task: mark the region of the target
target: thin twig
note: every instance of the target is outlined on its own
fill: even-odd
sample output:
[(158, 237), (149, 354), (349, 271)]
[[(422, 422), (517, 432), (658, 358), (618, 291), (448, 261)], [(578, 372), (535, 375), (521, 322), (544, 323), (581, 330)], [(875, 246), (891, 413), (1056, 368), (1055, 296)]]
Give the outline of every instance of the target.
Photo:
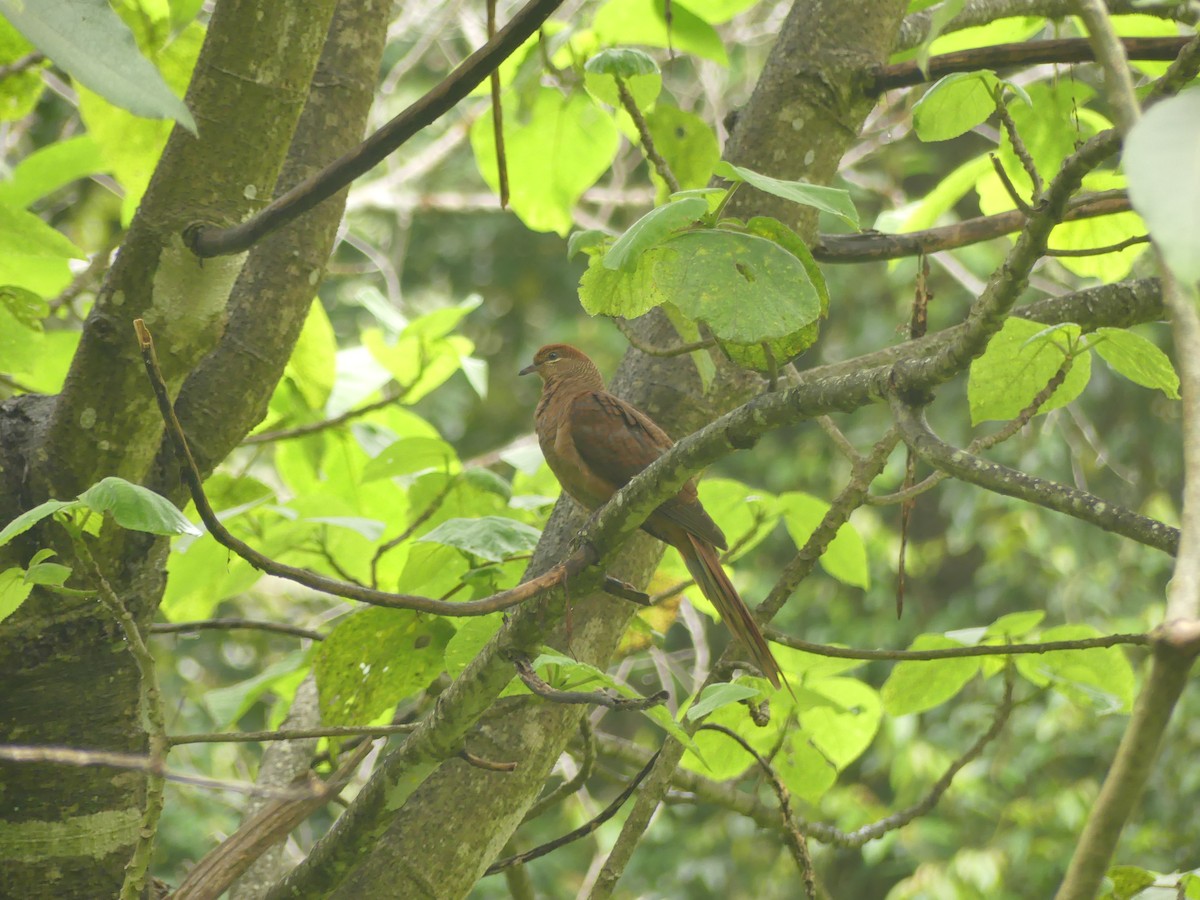
[(1149, 646), (1153, 643), (1153, 635), (1135, 633), (1110, 635), (1084, 639), (1013, 644), (969, 646), (923, 650), (892, 650), (847, 648), (806, 641), (768, 627), (763, 633), (772, 641), (802, 651), (826, 657), (860, 660), (921, 661), (990, 656), (1008, 656), (1113, 647), (1122, 645)]
[(955, 777), (960, 770), (980, 756), (986, 747), (999, 736), (1006, 724), (1013, 707), (1014, 676), (1011, 666), (1005, 669), (1004, 694), (994, 714), (990, 727), (976, 742), (954, 761), (920, 801), (883, 819), (843, 835), (843, 840), (836, 841), (838, 845), (857, 847), (897, 829), (932, 810), (952, 784)]
[(420, 514), (415, 517), (401, 534), (381, 544), (374, 553), (370, 564), (371, 584), (373, 588), (378, 587), (377, 571), (380, 559), (383, 555), (406, 541), (439, 510), (451, 491), (459, 482), (458, 476), (447, 477), (446, 482), (438, 493)]
[(708, 730), (723, 734), (735, 741), (749, 754), (753, 757), (771, 784), (779, 803), (779, 813), (782, 820), (782, 830), (804, 882), (805, 888), (805, 896), (810, 900), (816, 900), (815, 875), (805, 836), (794, 824), (795, 819), (791, 806), (791, 794), (770, 762), (755, 750), (743, 737), (733, 730), (723, 725), (712, 723), (705, 723), (700, 726), (699, 730)]
[[(955, 249), (996, 238), (1022, 230), (1028, 218), (1019, 208), (1001, 213), (967, 219), (954, 224), (901, 234), (871, 232), (847, 235), (822, 234), (812, 249), (815, 260), (835, 264), (894, 259)], [(1074, 221), (1124, 212), (1132, 209), (1124, 191), (1108, 191), (1074, 198), (1066, 206), (1062, 221)]]
[(640, 711), (660, 705), (668, 699), (669, 695), (664, 689), (647, 697), (627, 697), (615, 696), (604, 691), (586, 692), (558, 690), (539, 677), (528, 659), (517, 657), (512, 660), (518, 675), (529, 690), (536, 695), (552, 702), (567, 704), (596, 705), (619, 711), (635, 710)]
[[(501, 88), (499, 67), (493, 69), (489, 77), (492, 106), (493, 128), (497, 167), (500, 205), (501, 209), (506, 209), (509, 201), (509, 185), (503, 123), (503, 114), (501, 98)], [(496, 0), (487, 0), (486, 6), (487, 20), (487, 34), (489, 42), (494, 41), (496, 32)]]
[(40, 52), (34, 51), (23, 56), (10, 63), (0, 66), (0, 79), (4, 79), (20, 73), (46, 60), (46, 57)]
[(862, 455), (836, 424), (830, 416), (823, 415), (816, 418), (817, 424), (831, 440), (838, 451), (848, 460), (853, 463), (861, 459)]
[(989, 158), (993, 167), (1002, 184), (1013, 203), (1023, 215), (1029, 216), (1032, 211), (1028, 202), (1021, 197), (1006, 170), (995, 153), (990, 153)]
[[(865, 91), (869, 95), (878, 95), (890, 90), (929, 82), (955, 72), (1030, 66), (1051, 63), (1087, 62), (1096, 59), (1095, 54), (1087, 39), (1069, 38), (992, 45), (931, 57), (925, 72), (913, 61), (885, 66), (879, 69), (872, 86)], [(1165, 37), (1161, 38), (1126, 38), (1120, 39), (1131, 59), (1173, 61), (1189, 40), (1185, 37)]]
[(241, 824), (237, 830), (207, 854), (188, 871), (187, 876), (172, 895), (172, 900), (210, 900), (223, 894), (225, 890), (271, 847), (286, 839), (289, 834), (313, 813), (337, 797), (371, 750), (371, 744), (367, 742), (346, 755), (336, 770), (324, 784), (310, 775), (306, 791), (291, 797), (274, 797), (256, 813)]
[(596, 740), (588, 714), (580, 716), (580, 735), (583, 747), (582, 752), (582, 759), (575, 775), (536, 801), (525, 814), (522, 821), (527, 822), (539, 816), (564, 798), (573, 794), (582, 789), (593, 770), (596, 758)]
[(681, 190), (680, 184), (666, 161), (657, 150), (647, 122), (622, 76), (614, 76), (620, 101), (623, 107), (633, 122), (641, 140), (643, 153), (667, 187), (670, 193), (675, 193)]
[(297, 626), (277, 622), (230, 617), (169, 623), (154, 623), (149, 626), (149, 633), (154, 634), (172, 634), (189, 633), (207, 630), (236, 630), (241, 629), (265, 631), (318, 641), (324, 640), (326, 635), (321, 632)]
[(414, 723), (380, 726), (332, 726), (303, 729), (284, 729), (271, 731), (214, 733), (197, 733), (168, 736), (169, 746), (205, 743), (255, 743), (337, 737), (361, 737), (374, 738), (409, 733), (418, 726)]
[[(996, 112), (1008, 136), (1014, 152), (1031, 181), (1033, 198), (1040, 196), (1044, 189), (1040, 174), (1028, 149), (1020, 135), (1013, 119), (1003, 98), (1004, 85), (997, 85), (995, 92), (995, 100)], [(1007, 173), (1000, 175), (1007, 183)], [(996, 157), (992, 155), (993, 162), (998, 165)], [(1011, 193), (1015, 194), (1015, 189), (1011, 189)]]
[(36, 745), (0, 745), (0, 760), (25, 763), (44, 763), (83, 767), (108, 767), (160, 775), (169, 782), (211, 790), (227, 791), (254, 796), (263, 796), (290, 799), (312, 796), (312, 790), (283, 789), (246, 782), (229, 781), (194, 774), (171, 771), (160, 761), (156, 762), (146, 755), (67, 747)]
[[(973, 439), (966, 449), (969, 454), (978, 454), (992, 448), (1014, 436), (1030, 422), (1064, 381), (1073, 363), (1073, 357), (1066, 356), (1061, 366), (1021, 412), (995, 432)], [(872, 495), (867, 499), (870, 505), (889, 505), (907, 500), (926, 492), (951, 476), (946, 471), (937, 470), (918, 483), (895, 492), (883, 495)]]
[(489, 760), (471, 753), (464, 748), (458, 751), (457, 756), (473, 767), (489, 771), (504, 772), (511, 772), (516, 770), (520, 764), (514, 761), (497, 761)]
[(708, 338), (667, 347), (662, 347), (647, 343), (638, 336), (627, 320), (619, 317), (613, 320), (616, 325), (633, 348), (647, 355), (662, 358), (669, 358), (716, 346), (716, 338)]
[(502, 859), (492, 864), (485, 872), (484, 876), (495, 874), (509, 867), (531, 861), (592, 833), (615, 814), (634, 792), (651, 769), (659, 755), (657, 751), (635, 776), (628, 786), (599, 814), (587, 823), (556, 839), (524, 853)]
[(1110, 245), (1093, 248), (1070, 250), (1049, 248), (1045, 251), (1047, 256), (1068, 258), (1075, 257), (1086, 257), (1118, 252), (1134, 245), (1150, 243), (1150, 235), (1136, 235)]
[(103, 249), (94, 254), (86, 268), (77, 274), (63, 291), (49, 302), (49, 309), (52, 313), (64, 306), (69, 304), (106, 270), (115, 246), (106, 245)]
[(407, 392), (410, 386), (402, 386), (392, 382), (384, 388), (380, 399), (366, 403), (335, 416), (318, 421), (289, 428), (276, 429), (249, 435), (242, 441), (242, 445), (252, 445), (276, 442), (308, 436), (326, 430), (334, 428), (378, 410), (388, 407), (402, 398)]

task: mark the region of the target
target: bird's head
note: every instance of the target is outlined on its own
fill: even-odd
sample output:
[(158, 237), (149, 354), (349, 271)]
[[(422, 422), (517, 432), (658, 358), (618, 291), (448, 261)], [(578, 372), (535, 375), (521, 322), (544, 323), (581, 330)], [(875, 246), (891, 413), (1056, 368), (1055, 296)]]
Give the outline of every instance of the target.
[(597, 387), (603, 387), (603, 381), (594, 363), (581, 351), (570, 345), (558, 343), (543, 346), (535, 354), (532, 364), (519, 371), (522, 376), (536, 372), (547, 384), (568, 379), (580, 379), (589, 382), (595, 382)]

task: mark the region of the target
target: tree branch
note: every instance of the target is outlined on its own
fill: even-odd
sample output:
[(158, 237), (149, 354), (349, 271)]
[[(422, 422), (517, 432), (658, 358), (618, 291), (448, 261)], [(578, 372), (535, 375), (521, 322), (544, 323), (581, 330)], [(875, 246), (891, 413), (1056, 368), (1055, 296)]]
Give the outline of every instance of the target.
[(317, 641), (325, 640), (326, 635), (320, 632), (279, 622), (238, 618), (219, 618), (214, 619), (187, 621), (174, 623), (170, 622), (150, 624), (149, 629), (150, 634), (170, 634), (189, 633), (206, 630), (234, 630), (241, 629), (258, 630), (281, 634)]
[(662, 690), (644, 698), (615, 696), (602, 691), (591, 692), (565, 691), (556, 689), (542, 679), (535, 671), (527, 658), (514, 657), (512, 661), (519, 677), (532, 693), (551, 702), (568, 704), (595, 705), (614, 710), (644, 710), (663, 704), (669, 697), (668, 691)]
[[(877, 95), (893, 89), (927, 83), (952, 73), (1029, 66), (1041, 64), (1090, 62), (1096, 59), (1093, 48), (1085, 38), (1067, 38), (999, 44), (935, 56), (929, 59), (927, 73), (923, 72), (915, 60), (882, 67), (875, 78), (871, 92)], [(1189, 39), (1185, 37), (1164, 37), (1160, 38), (1125, 38), (1120, 40), (1131, 59), (1173, 61)]]
[(1177, 529), (1081, 490), (1039, 478), (975, 456), (941, 441), (927, 425), (921, 412), (897, 398), (892, 400), (892, 413), (905, 441), (925, 462), (966, 482), (1077, 518), (1097, 527), (1173, 555), (1178, 551), (1180, 533)]
[(259, 212), (234, 227), (222, 229), (195, 223), (184, 232), (184, 241), (197, 256), (203, 258), (243, 252), (263, 237), (295, 219), (367, 172), (415, 135), (442, 116), (463, 99), (535, 32), (561, 4), (563, 0), (530, 0), (499, 33), (463, 61), (449, 76), (355, 149), (275, 200)]
[(582, 826), (552, 841), (526, 852), (499, 860), (488, 867), (484, 874), (491, 875), (510, 867), (531, 861), (592, 833), (613, 816), (636, 790), (650, 770), (658, 756), (657, 752), (634, 777), (628, 786), (598, 815)]
[(1103, 648), (1122, 645), (1149, 646), (1154, 642), (1151, 634), (1117, 634), (1085, 639), (1014, 644), (970, 646), (923, 650), (874, 650), (840, 647), (809, 642), (770, 628), (764, 631), (769, 640), (799, 650), (817, 655), (835, 658), (865, 660), (922, 661), (972, 657), (1041, 654), (1058, 651)]

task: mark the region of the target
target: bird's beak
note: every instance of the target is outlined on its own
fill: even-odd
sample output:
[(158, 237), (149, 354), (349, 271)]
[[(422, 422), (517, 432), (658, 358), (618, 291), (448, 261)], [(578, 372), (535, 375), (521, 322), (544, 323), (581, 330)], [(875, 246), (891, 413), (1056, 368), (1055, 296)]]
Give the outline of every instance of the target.
[(524, 376), (536, 372), (537, 368), (535, 364), (530, 364), (519, 371), (518, 374), (520, 376)]

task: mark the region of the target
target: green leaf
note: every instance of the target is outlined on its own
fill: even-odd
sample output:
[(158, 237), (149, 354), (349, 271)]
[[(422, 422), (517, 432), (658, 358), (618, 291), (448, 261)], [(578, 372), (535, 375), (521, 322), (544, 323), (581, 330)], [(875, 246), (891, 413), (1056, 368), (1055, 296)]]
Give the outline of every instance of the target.
[(25, 581), (30, 585), (62, 586), (72, 573), (72, 569), (68, 566), (58, 563), (42, 562), (35, 564), (31, 564), (25, 575)]
[(95, 139), (88, 135), (80, 135), (42, 147), (25, 157), (14, 168), (10, 179), (0, 184), (0, 203), (16, 208), (23, 208), (76, 180), (103, 171), (104, 163)]
[(1104, 327), (1095, 330), (1096, 341), (1089, 339), (1089, 346), (1116, 371), (1135, 383), (1144, 387), (1161, 390), (1170, 399), (1180, 399), (1179, 387), (1180, 381), (1168, 356), (1151, 342), (1137, 333), (1123, 329)]
[[(1022, 655), (1016, 659), (1017, 671), (1038, 687), (1051, 686), (1077, 705), (1106, 712), (1127, 711), (1132, 705), (1136, 679), (1128, 659), (1119, 647), (1056, 651), (1035, 655)], [(1044, 642), (1078, 640), (1102, 636), (1099, 631), (1088, 625), (1077, 624), (1059, 626), (1043, 631), (1037, 639)]]
[[(661, 101), (654, 109), (647, 113), (645, 117), (655, 148), (667, 163), (682, 190), (673, 195), (671, 199), (681, 199), (687, 189), (694, 189), (704, 198), (711, 212), (727, 192), (723, 189), (706, 188), (715, 166), (720, 161), (720, 148), (715, 134), (704, 119)], [(651, 166), (650, 175), (658, 190), (660, 200), (666, 197), (668, 188)]]
[(673, 303), (687, 318), (707, 324), (716, 336), (724, 340), (747, 344), (791, 335), (817, 319), (821, 312), (819, 293), (810, 278), (806, 267), (797, 257), (773, 241), (753, 235), (721, 230), (690, 232), (673, 237), (646, 257), (664, 302)]
[(873, 740), (882, 718), (882, 704), (879, 693), (869, 685), (857, 679), (840, 677), (805, 680), (805, 688), (834, 702), (812, 705), (799, 711), (800, 724), (814, 745), (840, 771), (860, 756)]
[[(586, 94), (575, 92), (565, 96), (556, 88), (539, 88), (524, 115), (505, 107), (504, 126), (510, 189), (510, 207), (531, 230), (567, 234), (572, 224), (572, 211), (578, 198), (607, 171), (619, 144), (619, 134), (611, 116), (599, 107)], [(469, 131), (477, 165), (486, 183), (496, 192), (499, 188), (494, 131), (490, 116), (480, 116)]]
[(913, 108), (914, 129), (921, 140), (927, 142), (945, 141), (965, 133), (988, 119), (996, 110), (995, 91), (1000, 81), (993, 72), (985, 71), (953, 73), (941, 79), (930, 88)]
[(690, 11), (709, 23), (715, 25), (723, 23), (754, 6), (758, 0), (687, 0), (687, 4), (682, 4)]
[(260, 572), (219, 544), (208, 534), (184, 547), (174, 546), (167, 562), (168, 575), (166, 591), (159, 610), (170, 621), (183, 621), (210, 618), (221, 602), (246, 592), (262, 577)]
[(236, 722), (268, 691), (282, 692), (280, 688), (281, 683), (293, 685), (303, 679), (308, 669), (309, 651), (299, 651), (292, 653), (248, 679), (238, 683), (203, 693), (203, 703), (219, 728), (224, 728)]
[(34, 215), (20, 208), (0, 203), (0, 254), (16, 254), (33, 257), (70, 258), (85, 259), (85, 254), (66, 237)]
[[(739, 365), (766, 373), (775, 370), (809, 348), (819, 336), (820, 325), (819, 318), (790, 334), (751, 344), (743, 344), (727, 341), (721, 343), (722, 350)], [(775, 219), (767, 217), (754, 217), (746, 225), (751, 233), (774, 241), (798, 259), (808, 273), (820, 301), (820, 318), (827, 317), (829, 306), (829, 294), (822, 272), (801, 238), (787, 226)], [(763, 346), (764, 342), (770, 350), (770, 358)]]
[(568, 238), (567, 259), (573, 259), (578, 253), (583, 252), (590, 256), (594, 256), (604, 252), (613, 240), (606, 232), (596, 229), (574, 230)]
[(50, 314), (49, 304), (40, 294), (21, 287), (8, 285), (0, 287), (0, 306), (7, 308), (8, 312), (24, 327), (37, 332), (42, 332), (42, 320)]
[(320, 645), (314, 659), (313, 670), (318, 686), (322, 722), (333, 724), (367, 724), (392, 709), (400, 701), (424, 688), (442, 672), (446, 647), (455, 631), (445, 620), (408, 610), (377, 608), (361, 609), (343, 619)]
[(488, 615), (460, 619), (456, 633), (449, 640), (444, 653), (445, 669), (451, 677), (457, 677), (479, 653), (499, 630), (503, 623), (504, 613), (493, 613)]
[(1156, 245), (1171, 268), (1182, 281), (1193, 284), (1200, 279), (1200, 149), (1200, 89), (1193, 88), (1154, 105), (1136, 124), (1124, 142), (1123, 164), (1129, 180), (1129, 194), (1133, 207), (1145, 220)]
[[(830, 575), (847, 584), (865, 589), (869, 586), (869, 571), (865, 546), (861, 537), (850, 523), (844, 523), (821, 557), (821, 564)], [(780, 506), (788, 532), (797, 548), (802, 548), (819, 525), (830, 507), (828, 503), (803, 492), (787, 492), (779, 496)]]
[(497, 562), (519, 554), (527, 553), (535, 547), (542, 534), (539, 530), (516, 520), (497, 516), (484, 516), (476, 519), (453, 518), (444, 522), (417, 540), (424, 542), (442, 544), (490, 561)]
[(984, 638), (1005, 639), (1012, 639), (1022, 637), (1034, 629), (1045, 618), (1045, 610), (1031, 610), (1006, 614), (995, 620), (985, 631)]
[(778, 752), (772, 759), (774, 767), (788, 789), (807, 803), (814, 804), (836, 783), (837, 770), (830, 760), (813, 744), (810, 733), (804, 729), (795, 728), (788, 732)]
[(760, 694), (758, 690), (742, 683), (741, 682), (712, 684), (705, 688), (693, 704), (687, 709), (686, 720), (693, 721), (699, 719), (720, 708)]
[(404, 389), (402, 399), (405, 404), (413, 404), (441, 385), (452, 375), (463, 367), (463, 362), (474, 349), (474, 344), (467, 338), (455, 335), (433, 339), (419, 332), (412, 332), (410, 326), (397, 338), (392, 340), (379, 328), (364, 329), (361, 335), (363, 343), (373, 358), (389, 372)]
[(602, 51), (587, 61), (584, 67), (584, 81), (586, 90), (599, 101), (615, 108), (623, 108), (617, 85), (617, 79), (622, 79), (639, 109), (648, 109), (661, 92), (662, 80), (658, 64), (645, 52), (631, 48), (610, 48)]
[(1123, 865), (1111, 867), (1106, 874), (1107, 878), (1112, 882), (1112, 891), (1106, 895), (1114, 900), (1131, 900), (1146, 888), (1154, 884), (1157, 879), (1155, 874), (1136, 866)]
[[(1005, 420), (1014, 418), (1026, 408), (1060, 368), (1067, 353), (1078, 346), (1080, 328), (1074, 324), (1048, 331), (1044, 325), (1011, 316), (990, 342), (984, 354), (971, 363), (968, 385), (968, 397), (973, 425), (988, 420)], [(1039, 409), (1039, 415), (1065, 405), (1082, 393), (1090, 377), (1090, 354), (1077, 352), (1064, 382)]]
[(601, 51), (586, 62), (584, 67), (586, 72), (622, 78), (628, 78), (640, 75), (658, 74), (660, 70), (653, 58), (643, 51), (631, 48), (609, 48)]
[(655, 269), (661, 249), (657, 248), (645, 253), (631, 272), (614, 271), (605, 267), (600, 256), (590, 256), (588, 267), (580, 278), (579, 295), (582, 306), (590, 315), (603, 315), (615, 317), (635, 318), (664, 303), (666, 299), (655, 277)]
[(170, 501), (153, 491), (120, 478), (111, 476), (103, 479), (79, 495), (79, 502), (98, 513), (110, 513), (119, 526), (129, 529), (163, 535), (186, 534), (198, 535), (203, 534)]
[[(921, 712), (935, 707), (956, 696), (980, 668), (979, 658), (967, 657), (924, 661), (902, 661), (897, 664), (881, 689), (882, 705), (890, 715), (898, 716)], [(943, 649), (963, 646), (958, 642), (937, 634), (924, 634), (917, 637), (908, 648), (912, 650)]]
[(141, 55), (132, 34), (105, 0), (39, 0), (35, 3), (18, 0), (0, 0), (0, 12), (37, 47), (75, 79), (117, 105), (143, 117), (174, 119), (196, 135), (196, 125), (185, 104), (171, 91), (154, 65)]
[(0, 532), (0, 546), (5, 545), (15, 537), (25, 532), (42, 520), (60, 511), (78, 508), (82, 505), (78, 500), (70, 501), (48, 500), (18, 516), (6, 525)]
[(720, 522), (732, 546), (737, 545), (738, 549), (730, 561), (738, 559), (751, 551), (767, 538), (774, 528), (780, 516), (776, 498), (768, 493), (735, 480), (723, 478), (706, 478), (698, 483), (699, 498), (714, 520)]
[(452, 474), (462, 470), (456, 452), (452, 446), (439, 438), (414, 437), (397, 440), (368, 462), (363, 471), (362, 480), (366, 482), (424, 471), (433, 470)]
[(638, 45), (671, 48), (678, 53), (688, 53), (708, 59), (721, 65), (728, 65), (728, 57), (720, 38), (712, 26), (681, 5), (673, 4), (671, 8), (671, 22), (667, 22), (661, 0), (609, 0), (596, 11), (592, 26), (598, 41), (606, 45)]
[(727, 180), (737, 182), (745, 182), (767, 193), (829, 213), (841, 219), (856, 230), (860, 228), (859, 217), (848, 191), (802, 182), (778, 180), (722, 160), (715, 168), (714, 174)]
[(322, 410), (332, 391), (336, 376), (336, 362), (337, 344), (332, 325), (319, 299), (311, 304), (298, 339), (284, 372), (284, 378), (294, 385), (310, 410)]
[(608, 250), (603, 259), (603, 264), (607, 269), (632, 272), (643, 252), (663, 241), (668, 235), (698, 220), (708, 212), (708, 203), (702, 198), (684, 198), (653, 209), (635, 222)]
[(26, 571), (18, 567), (11, 567), (0, 572), (0, 622), (15, 612), (28, 597), (33, 589), (33, 585), (26, 580)]

